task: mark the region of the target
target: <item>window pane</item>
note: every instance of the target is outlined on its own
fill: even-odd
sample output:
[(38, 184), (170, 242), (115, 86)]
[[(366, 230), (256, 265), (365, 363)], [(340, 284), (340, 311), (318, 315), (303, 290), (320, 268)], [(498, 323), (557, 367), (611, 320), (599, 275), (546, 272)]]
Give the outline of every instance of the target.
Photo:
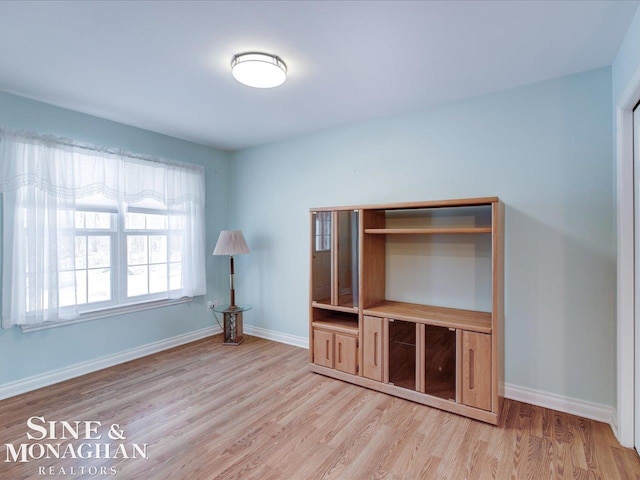
[(84, 229), (85, 227), (85, 216), (84, 212), (79, 211), (75, 211), (75, 228), (78, 229)]
[(111, 229), (111, 214), (106, 212), (85, 212), (85, 228), (90, 229)]
[(170, 272), (169, 281), (169, 286), (170, 290), (176, 290), (182, 288), (182, 267), (181, 263), (170, 263), (169, 266), (169, 274)]
[(100, 269), (92, 269), (88, 271), (88, 287), (87, 291), (89, 303), (103, 301), (107, 301), (111, 299), (111, 268), (102, 268)]
[(149, 293), (167, 292), (167, 264), (160, 264), (158, 265), (151, 265), (149, 268), (150, 275), (149, 276)]
[(169, 229), (172, 230), (182, 230), (184, 226), (184, 217), (180, 215), (173, 215), (169, 216)]
[(74, 270), (75, 266), (75, 236), (63, 234), (59, 238), (57, 245), (57, 252), (58, 266), (59, 270)]
[(86, 236), (76, 236), (75, 241), (75, 269), (82, 269), (87, 267), (86, 262), (86, 253), (87, 249), (86, 242)]
[(149, 238), (149, 263), (167, 263), (167, 239), (166, 235), (150, 235)]
[(125, 218), (125, 229), (145, 229), (145, 215), (138, 213), (126, 213)]
[(87, 303), (87, 283), (86, 274), (87, 274), (86, 270), (76, 270), (76, 290), (77, 304), (83, 304)]
[(147, 214), (146, 217), (146, 225), (147, 229), (166, 230), (167, 228), (167, 215)]
[(111, 267), (111, 238), (108, 236), (88, 236), (87, 238), (88, 246), (88, 267)]
[(59, 282), (58, 286), (59, 292), (59, 305), (60, 307), (75, 305), (76, 303), (76, 294), (75, 277), (76, 275), (74, 271), (67, 272), (63, 272), (59, 273)]
[(169, 262), (180, 262), (182, 259), (182, 237), (178, 235), (171, 235), (169, 239), (170, 243), (169, 248)]
[(130, 297), (141, 295), (148, 294), (148, 266), (141, 266), (133, 267), (129, 266), (127, 270), (127, 295)]
[(147, 235), (129, 235), (127, 238), (127, 265), (135, 265), (146, 264), (148, 263), (147, 246)]

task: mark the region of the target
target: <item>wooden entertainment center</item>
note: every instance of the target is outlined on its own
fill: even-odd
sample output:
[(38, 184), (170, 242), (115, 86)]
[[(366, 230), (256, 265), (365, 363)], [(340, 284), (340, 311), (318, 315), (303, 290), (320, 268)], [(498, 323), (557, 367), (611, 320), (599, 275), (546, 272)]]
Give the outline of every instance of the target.
[[(503, 386), (503, 205), (497, 197), (376, 205), (311, 208), (310, 349), (310, 368), (314, 372), (389, 394), (493, 424), (498, 423)], [(443, 306), (437, 298), (440, 279), (450, 283), (443, 302), (454, 302)], [(468, 265), (459, 278), (450, 279), (442, 262), (452, 262), (451, 271)], [(459, 308), (457, 303), (482, 304), (483, 295), (486, 299), (484, 309)], [(403, 301), (406, 295), (421, 295), (423, 291), (428, 301)]]

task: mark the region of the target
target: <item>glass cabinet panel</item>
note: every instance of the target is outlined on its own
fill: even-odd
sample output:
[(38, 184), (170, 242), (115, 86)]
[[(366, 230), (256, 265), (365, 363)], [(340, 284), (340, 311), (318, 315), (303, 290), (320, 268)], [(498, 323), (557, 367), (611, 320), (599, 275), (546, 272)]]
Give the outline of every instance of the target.
[(313, 213), (312, 232), (313, 253), (312, 262), (312, 300), (319, 303), (326, 304), (331, 304), (331, 268), (332, 260), (331, 256), (332, 238), (332, 212), (326, 211), (318, 212)]
[(401, 321), (397, 320), (389, 321), (389, 357), (388, 361), (389, 371), (389, 382), (400, 387), (416, 390), (416, 324), (412, 322)]
[(356, 307), (358, 298), (358, 211), (337, 211), (338, 241), (337, 253), (338, 277), (338, 295), (337, 304), (340, 306), (351, 307)]
[(456, 397), (456, 331), (445, 327), (441, 327), (426, 325), (425, 330), (425, 393), (442, 398), (455, 401)]

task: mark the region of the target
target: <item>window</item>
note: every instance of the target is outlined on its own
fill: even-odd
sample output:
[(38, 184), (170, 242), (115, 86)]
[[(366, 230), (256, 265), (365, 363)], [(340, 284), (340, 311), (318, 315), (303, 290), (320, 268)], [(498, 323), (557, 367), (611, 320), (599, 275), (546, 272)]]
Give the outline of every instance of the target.
[(152, 295), (182, 288), (182, 247), (180, 231), (182, 223), (179, 216), (170, 217), (162, 212), (139, 210), (128, 212), (125, 217), (125, 231), (127, 256), (126, 267), (127, 296), (131, 298), (143, 295)]
[(91, 312), (135, 304), (203, 295), (205, 291), (204, 254), (204, 171), (201, 167), (74, 145), (59, 139), (0, 130), (0, 159), (1, 164), (0, 190), (3, 194), (3, 218), (5, 233), (3, 253), (2, 326), (39, 324), (77, 319)]
[[(182, 287), (182, 217), (177, 215), (170, 216), (161, 210), (136, 208), (129, 209), (121, 216), (118, 212), (100, 211), (80, 207), (73, 212), (72, 218), (75, 229), (69, 229), (67, 235), (73, 234), (74, 253), (62, 265), (59, 273), (57, 293), (60, 307), (79, 306), (80, 313), (110, 306), (168, 298), (169, 291), (179, 291)], [(64, 227), (66, 214), (58, 217), (58, 226)], [(27, 306), (27, 311), (37, 310), (37, 304)], [(118, 226), (123, 224), (124, 228), (121, 232)], [(125, 249), (118, 248), (121, 244)]]
[(107, 212), (83, 211), (74, 211), (75, 232), (74, 237), (74, 264), (64, 265), (59, 274), (58, 292), (60, 306), (93, 304), (113, 301), (113, 283), (115, 267), (114, 263), (115, 227), (115, 215)]

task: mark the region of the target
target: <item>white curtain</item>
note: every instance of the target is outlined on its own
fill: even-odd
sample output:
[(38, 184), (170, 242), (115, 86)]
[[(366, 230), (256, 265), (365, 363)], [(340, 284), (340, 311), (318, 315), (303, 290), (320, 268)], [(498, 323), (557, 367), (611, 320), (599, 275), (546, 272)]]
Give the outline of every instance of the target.
[(151, 199), (161, 203), (170, 215), (177, 214), (181, 217), (182, 265), (182, 289), (171, 293), (172, 297), (196, 296), (206, 294), (204, 228), (204, 167), (133, 155), (129, 153), (76, 144), (72, 141), (55, 137), (0, 129), (0, 190), (3, 194), (3, 249), (2, 326), (38, 324), (48, 321), (62, 321), (79, 317), (77, 307), (58, 305), (58, 278), (61, 271), (68, 270), (74, 261), (74, 209), (77, 201), (91, 196), (100, 195), (125, 206)]

